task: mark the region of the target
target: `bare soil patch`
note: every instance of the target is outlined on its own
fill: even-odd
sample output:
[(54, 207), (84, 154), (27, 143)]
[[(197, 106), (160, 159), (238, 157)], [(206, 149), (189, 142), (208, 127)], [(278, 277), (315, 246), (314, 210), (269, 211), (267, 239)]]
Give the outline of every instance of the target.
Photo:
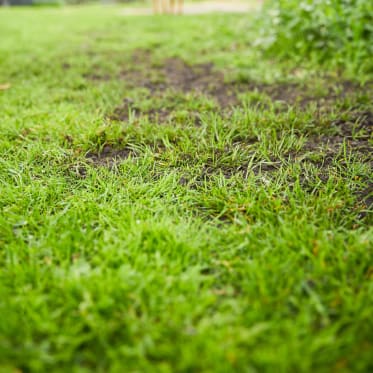
[[(192, 93), (196, 95), (205, 96), (214, 100), (221, 110), (238, 104), (237, 90), (235, 84), (226, 82), (224, 73), (215, 69), (213, 64), (209, 63), (204, 64), (190, 65), (179, 58), (168, 58), (158, 65), (151, 61), (151, 54), (146, 51), (136, 51), (133, 56), (132, 60), (135, 67), (123, 70), (120, 77), (126, 84), (130, 88), (145, 88), (148, 94), (144, 94), (144, 98), (162, 99), (168, 96), (167, 104), (163, 104), (163, 107), (147, 109), (142, 108), (140, 104), (128, 97), (125, 98), (122, 105), (116, 109), (110, 117), (117, 120), (127, 121), (130, 115), (141, 116), (146, 116), (150, 119), (161, 123), (172, 117), (173, 112), (178, 109), (177, 102), (172, 102), (172, 92), (179, 94), (184, 94)], [(196, 117), (196, 113), (192, 113), (191, 117)]]
[[(180, 183), (193, 189), (201, 186), (206, 182), (213, 180), (218, 175), (223, 175), (227, 180), (237, 175), (245, 179), (252, 173), (264, 182), (268, 182), (282, 168), (286, 168), (291, 164), (297, 162), (301, 165), (299, 179), (304, 189), (312, 191), (319, 181), (326, 183), (331, 175), (331, 171), (336, 163), (339, 167), (338, 173), (343, 174), (347, 168), (345, 157), (353, 157), (373, 168), (373, 148), (371, 143), (372, 139), (373, 113), (369, 112), (354, 112), (347, 119), (330, 122), (330, 126), (334, 128), (337, 134), (333, 135), (322, 135), (310, 137), (300, 151), (284, 154), (282, 158), (262, 159), (256, 155), (254, 151), (249, 151), (248, 155), (251, 159), (250, 163), (228, 164), (223, 161), (233, 150), (228, 148), (223, 151), (216, 151), (211, 159), (206, 161), (197, 177), (192, 177), (185, 175), (180, 179)], [(373, 207), (373, 181), (361, 176), (356, 180), (362, 187), (356, 189), (355, 196), (360, 209), (360, 218), (364, 218)], [(306, 169), (306, 163), (310, 163), (318, 168), (311, 176)], [(193, 161), (193, 156), (185, 155), (183, 159)], [(290, 176), (289, 185), (296, 181)]]
[(369, 158), (371, 158), (373, 149), (371, 143), (373, 131), (373, 113), (369, 111), (363, 112), (352, 112), (348, 118), (344, 119), (340, 119), (330, 122), (330, 129), (334, 129), (335, 133), (328, 135), (324, 134), (310, 138), (309, 140), (303, 148), (303, 151), (310, 152), (320, 150), (322, 147), (327, 156), (335, 156), (340, 150), (342, 145), (345, 144), (348, 151), (361, 155), (365, 155)]
[[(191, 65), (176, 57), (166, 59), (160, 63), (153, 60), (151, 52), (146, 50), (138, 50), (133, 53), (131, 67), (123, 69), (119, 78), (124, 81), (128, 89), (144, 88), (146, 93), (142, 94), (144, 99), (161, 100), (168, 97), (168, 102), (151, 108), (144, 108), (141, 101), (137, 102), (131, 97), (125, 97), (122, 105), (115, 109), (110, 118), (121, 121), (128, 121), (130, 115), (137, 117), (147, 117), (155, 123), (164, 123), (173, 117), (174, 111), (180, 108), (180, 102), (173, 102), (170, 92), (183, 95), (192, 94), (205, 97), (214, 101), (220, 112), (225, 112), (232, 107), (239, 106), (241, 102), (240, 96), (250, 93), (259, 93), (268, 96), (272, 102), (284, 103), (284, 109), (289, 105), (294, 105), (303, 108), (312, 103), (322, 107), (328, 107), (338, 99), (345, 98), (361, 88), (349, 81), (343, 81), (337, 84), (330, 86), (325, 94), (316, 96), (306, 87), (298, 83), (274, 84), (268, 84), (251, 81), (228, 81), (223, 71), (216, 69), (212, 63), (208, 63)], [(264, 108), (269, 104), (259, 99), (253, 105)], [(190, 116), (195, 118), (198, 125), (198, 113), (193, 112)], [(99, 74), (92, 74), (91, 80), (98, 80)], [(107, 79), (106, 75), (102, 75), (102, 79)]]
[(134, 153), (131, 149), (127, 148), (121, 149), (117, 149), (109, 145), (105, 145), (101, 151), (96, 153), (94, 152), (89, 152), (85, 155), (88, 162), (97, 166), (101, 166), (112, 167), (119, 161), (127, 158)]
[[(212, 63), (191, 65), (179, 58), (173, 57), (160, 62), (153, 60), (151, 51), (138, 50), (133, 53), (130, 65), (122, 70), (120, 75), (130, 95), (132, 89), (143, 88), (142, 98), (151, 100), (152, 106), (145, 107), (142, 100), (137, 102), (135, 98), (125, 97), (122, 104), (109, 117), (114, 120), (127, 122), (131, 118), (146, 118), (154, 124), (171, 123), (175, 118), (175, 114), (181, 107), (188, 110), (188, 120), (196, 125), (200, 124), (199, 110), (191, 111), (188, 106), (190, 94), (211, 99), (215, 104), (209, 108), (203, 107), (203, 111), (218, 111), (224, 115), (230, 115), (230, 108), (241, 106), (240, 95), (253, 92), (263, 94), (271, 100), (294, 106), (302, 110), (313, 103), (324, 112), (333, 109), (337, 100), (349, 97), (357, 92), (365, 93), (364, 89), (349, 81), (334, 82), (328, 86), (323, 95), (315, 95), (303, 85), (293, 83), (287, 84), (266, 84), (248, 81), (228, 81), (223, 71), (218, 71)], [(369, 111), (362, 111), (358, 108), (348, 114), (344, 113), (341, 118), (328, 123), (324, 132), (317, 135), (311, 135), (301, 150), (284, 155), (282, 159), (254, 159), (250, 165), (246, 164), (227, 165), (219, 162), (219, 155), (215, 155), (214, 162), (206, 162), (199, 177), (190, 179), (187, 175), (181, 178), (180, 183), (189, 187), (195, 187), (218, 174), (223, 174), (227, 179), (237, 174), (246, 177), (252, 172), (256, 175), (270, 175), (290, 162), (312, 163), (320, 169), (320, 179), (325, 182), (328, 177), (328, 171), (343, 147), (354, 156), (358, 156), (360, 161), (372, 165), (373, 149), (371, 143), (372, 139), (373, 113)], [(94, 165), (111, 167), (116, 163), (134, 154), (129, 148), (119, 149), (106, 145), (100, 153), (87, 153), (87, 159)], [(373, 201), (372, 192), (372, 183), (368, 182), (368, 187), (357, 194), (358, 200), (370, 207)], [(243, 139), (243, 145), (255, 144), (255, 139)], [(259, 100), (252, 104), (265, 109), (265, 104)], [(100, 75), (91, 75), (94, 80), (99, 79)], [(306, 183), (307, 175), (299, 175)], [(231, 150), (227, 149), (223, 157)], [(101, 79), (107, 79), (104, 74)], [(315, 123), (320, 119), (315, 117)]]

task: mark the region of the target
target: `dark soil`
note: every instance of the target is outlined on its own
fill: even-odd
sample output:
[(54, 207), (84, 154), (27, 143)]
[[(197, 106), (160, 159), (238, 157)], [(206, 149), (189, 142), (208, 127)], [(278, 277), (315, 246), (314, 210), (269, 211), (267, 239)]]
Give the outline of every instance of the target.
[(323, 151), (324, 154), (330, 156), (334, 156), (340, 152), (342, 146), (345, 144), (347, 150), (353, 153), (364, 157), (371, 158), (373, 149), (371, 143), (373, 131), (373, 113), (368, 111), (368, 112), (352, 112), (349, 117), (345, 119), (340, 119), (330, 122), (329, 129), (333, 130), (334, 134), (323, 134), (311, 137), (302, 149), (302, 153), (307, 152)]
[[(338, 120), (330, 123), (330, 127), (334, 127), (336, 135), (321, 135), (311, 137), (299, 152), (292, 152), (285, 154), (282, 159), (264, 160), (256, 157), (248, 164), (227, 165), (219, 162), (219, 158), (226, 156), (230, 149), (226, 149), (225, 154), (216, 153), (214, 157), (215, 161), (207, 161), (203, 167), (199, 176), (192, 178), (185, 175), (180, 180), (180, 185), (187, 185), (192, 188), (197, 188), (201, 186), (207, 181), (213, 180), (215, 176), (221, 174), (228, 179), (236, 175), (245, 178), (252, 173), (265, 182), (269, 178), (273, 177), (281, 167), (286, 167), (291, 163), (299, 162), (300, 164), (311, 163), (318, 168), (317, 180), (308, 176), (303, 166), (299, 178), (303, 187), (312, 191), (320, 179), (325, 184), (330, 176), (330, 170), (337, 161), (342, 171), (345, 167), (344, 148), (348, 156), (357, 157), (360, 162), (368, 164), (373, 168), (373, 148), (371, 144), (372, 136), (373, 116), (371, 112), (356, 112), (344, 120)], [(361, 219), (366, 216), (373, 206), (373, 181), (364, 179), (358, 182), (364, 186), (356, 191), (356, 200), (364, 210), (360, 214)], [(289, 186), (296, 181), (289, 178)]]
[[(240, 105), (239, 95), (244, 93), (257, 92), (267, 95), (271, 100), (288, 105), (296, 105), (302, 108), (314, 102), (320, 106), (326, 106), (340, 98), (344, 98), (355, 92), (359, 87), (354, 83), (346, 81), (331, 85), (325, 95), (317, 96), (307, 87), (296, 83), (276, 84), (267, 84), (250, 81), (228, 81), (223, 71), (218, 71), (212, 63), (191, 65), (176, 57), (166, 59), (160, 63), (153, 60), (150, 50), (136, 50), (133, 55), (130, 67), (122, 70), (120, 77), (128, 88), (146, 88), (143, 98), (162, 98), (171, 91), (180, 94), (187, 94), (191, 93), (205, 96), (214, 100), (221, 110)], [(163, 123), (172, 117), (172, 113), (178, 109), (178, 105), (172, 105), (149, 109), (142, 108), (140, 104), (127, 96), (122, 103), (109, 118), (121, 121), (128, 121), (130, 112), (137, 117), (144, 116), (158, 123)], [(107, 79), (105, 74), (90, 73), (91, 79), (96, 80), (100, 78)], [(265, 107), (265, 103), (257, 102), (252, 104)], [(192, 113), (191, 117), (195, 117), (195, 113)]]
[[(271, 101), (293, 106), (301, 110), (310, 104), (315, 104), (322, 111), (333, 110), (336, 100), (349, 97), (357, 92), (366, 93), (354, 83), (346, 81), (338, 83), (332, 82), (322, 95), (316, 95), (307, 87), (296, 84), (265, 84), (253, 82), (227, 81), (223, 72), (216, 69), (212, 63), (191, 65), (179, 58), (168, 58), (160, 63), (153, 60), (151, 51), (137, 50), (133, 55), (129, 68), (123, 69), (120, 76), (128, 90), (144, 88), (142, 99), (138, 104), (134, 98), (126, 97), (121, 105), (110, 115), (111, 119), (127, 122), (130, 118), (145, 118), (156, 124), (170, 123), (175, 119), (174, 113), (185, 107), (188, 112), (188, 120), (196, 125), (200, 123), (198, 110), (193, 112), (189, 111), (187, 94), (207, 97), (215, 101), (215, 107), (201, 109), (201, 111), (218, 110), (223, 114), (229, 115), (229, 108), (240, 106), (240, 93), (258, 92), (268, 96)], [(263, 160), (255, 159), (251, 166), (243, 164), (237, 165), (222, 165), (217, 161), (205, 164), (200, 175), (196, 178), (191, 178), (186, 175), (180, 179), (180, 184), (195, 187), (221, 173), (228, 179), (238, 173), (245, 177), (252, 172), (256, 175), (270, 175), (289, 162), (311, 162), (320, 169), (320, 179), (325, 182), (328, 177), (328, 169), (340, 155), (343, 147), (350, 155), (358, 157), (360, 161), (372, 164), (373, 149), (371, 144), (373, 120), (373, 112), (357, 110), (340, 116), (342, 118), (329, 122), (320, 134), (311, 135), (301, 151), (291, 152), (280, 159)], [(108, 145), (99, 153), (87, 153), (87, 160), (96, 165), (111, 167), (117, 162), (134, 154), (132, 150), (126, 148), (119, 150)], [(373, 202), (371, 182), (367, 181), (367, 187), (357, 193), (357, 199), (370, 208)], [(87, 74), (93, 80), (108, 78), (105, 74)], [(149, 98), (152, 103), (151, 108), (146, 108), (142, 102)], [(254, 144), (256, 140), (245, 139), (244, 143)], [(265, 108), (265, 103), (258, 102), (253, 104)], [(301, 175), (301, 179), (306, 180), (307, 175)], [(315, 118), (316, 123), (320, 118)]]
[(121, 160), (125, 159), (134, 154), (133, 150), (127, 148), (121, 149), (116, 149), (109, 145), (106, 145), (99, 153), (90, 152), (86, 154), (86, 158), (88, 162), (93, 164), (97, 166), (101, 166), (112, 167)]
[[(202, 95), (214, 100), (221, 110), (234, 106), (236, 106), (240, 103), (238, 97), (239, 93), (246, 91), (254, 91), (259, 87), (252, 84), (247, 85), (234, 83), (225, 81), (225, 77), (223, 72), (217, 71), (212, 63), (194, 65), (190, 65), (178, 58), (168, 58), (159, 66), (144, 66), (138, 65), (138, 68), (134, 70), (124, 70), (120, 77), (125, 80), (127, 85), (134, 88), (144, 87), (148, 92), (143, 98), (164, 98), (169, 91), (184, 94), (192, 93), (196, 95)], [(163, 123), (171, 118), (173, 111), (178, 108), (174, 106), (161, 107), (156, 109), (146, 110), (142, 109), (137, 103), (127, 97), (124, 100), (123, 104), (115, 110), (111, 118), (116, 120), (127, 121), (131, 112), (137, 116), (146, 116), (152, 120), (157, 119), (157, 123)], [(276, 92), (277, 96), (281, 96), (281, 92)]]
[[(167, 103), (164, 103), (166, 96), (155, 96), (154, 94), (153, 99), (159, 98), (162, 102), (150, 109), (142, 108), (131, 98), (125, 98), (121, 106), (114, 110), (113, 114), (110, 115), (110, 119), (121, 121), (128, 121), (130, 117), (139, 119), (140, 118), (146, 118), (153, 123), (168, 123), (174, 119), (175, 119), (175, 113), (182, 108), (187, 106), (187, 100), (185, 99), (181, 102), (180, 98), (176, 99), (171, 95), (167, 96)], [(201, 123), (199, 112), (188, 110), (188, 117), (183, 119), (197, 126)]]

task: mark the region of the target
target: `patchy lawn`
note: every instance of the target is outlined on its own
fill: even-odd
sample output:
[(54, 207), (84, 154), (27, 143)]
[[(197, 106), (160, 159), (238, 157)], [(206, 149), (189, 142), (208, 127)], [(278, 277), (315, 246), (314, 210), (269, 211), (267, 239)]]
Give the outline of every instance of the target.
[(373, 304), (372, 227), (372, 164), (373, 84), (370, 76), (349, 76), (339, 71), (322, 70), (310, 63), (281, 63), (263, 58), (255, 43), (254, 15), (226, 14), (177, 17), (125, 17), (119, 7), (55, 8), (51, 9), (0, 9), (0, 281), (0, 371), (153, 372), (369, 371), (372, 367)]

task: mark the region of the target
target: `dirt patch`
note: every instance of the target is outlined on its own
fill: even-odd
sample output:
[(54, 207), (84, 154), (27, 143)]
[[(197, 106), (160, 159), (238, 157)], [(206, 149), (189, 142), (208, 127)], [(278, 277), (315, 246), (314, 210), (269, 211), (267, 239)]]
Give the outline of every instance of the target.
[[(239, 163), (232, 161), (225, 161), (234, 150), (228, 148), (223, 151), (216, 151), (211, 159), (206, 161), (198, 176), (183, 175), (179, 181), (181, 185), (194, 189), (201, 187), (206, 182), (213, 181), (219, 174), (228, 179), (237, 176), (244, 179), (253, 174), (264, 183), (270, 183), (271, 179), (276, 178), (277, 171), (288, 168), (292, 164), (297, 163), (301, 166), (298, 176), (304, 190), (313, 192), (316, 186), (328, 182), (329, 178), (336, 173), (342, 177), (349, 172), (346, 158), (353, 157), (361, 163), (373, 167), (373, 148), (371, 144), (372, 136), (372, 120), (373, 116), (371, 112), (354, 112), (347, 118), (331, 122), (328, 127), (337, 134), (312, 136), (298, 152), (291, 152), (283, 154), (282, 158), (263, 159), (251, 149), (246, 155), (252, 160), (248, 163)], [(356, 176), (356, 189), (355, 194), (357, 206), (360, 211), (359, 216), (362, 220), (373, 209), (373, 182), (363, 175)], [(312, 164), (318, 168), (309, 173), (306, 163)], [(288, 178), (289, 186), (296, 182), (295, 178), (289, 174)], [(181, 163), (188, 163), (188, 155), (184, 155)], [(192, 162), (193, 157), (189, 154), (189, 158)]]
[[(114, 120), (127, 122), (131, 119), (146, 118), (153, 123), (164, 124), (178, 120), (180, 112), (185, 111), (180, 121), (184, 124), (188, 121), (197, 125), (201, 122), (199, 112), (218, 111), (221, 115), (230, 114), (230, 108), (241, 106), (240, 95), (256, 92), (267, 96), (267, 100), (258, 97), (257, 102), (251, 102), (256, 106), (265, 108), (266, 102), (279, 102), (296, 107), (301, 110), (311, 104), (315, 104), (317, 109), (314, 120), (316, 124), (315, 128), (320, 128), (319, 122), (327, 110), (334, 110), (336, 101), (353, 95), (371, 90), (371, 85), (364, 89), (349, 81), (323, 86), (323, 94), (318, 93), (301, 84), (265, 84), (248, 81), (228, 81), (223, 71), (218, 71), (212, 63), (191, 65), (179, 58), (174, 57), (160, 61), (154, 60), (151, 51), (137, 50), (133, 54), (128, 64), (129, 68), (124, 68), (119, 77), (124, 83), (127, 95), (122, 104), (109, 117)], [(184, 175), (180, 180), (180, 184), (190, 187), (197, 187), (218, 174), (223, 174), (226, 179), (238, 174), (245, 179), (251, 172), (268, 181), (279, 169), (293, 163), (312, 163), (320, 170), (317, 177), (325, 183), (330, 176), (330, 168), (334, 166), (336, 161), (343, 163), (342, 154), (344, 150), (356, 157), (361, 162), (372, 164), (372, 140), (373, 112), (357, 109), (353, 112), (346, 113), (341, 110), (340, 118), (323, 125), (322, 132), (316, 135), (309, 133), (309, 138), (301, 150), (282, 155), (282, 159), (261, 159), (246, 149), (248, 144), (255, 146), (256, 139), (243, 139), (242, 151), (247, 153), (251, 164), (225, 164), (223, 158), (228, 158), (223, 153), (221, 164), (218, 157), (204, 165), (199, 176)], [(126, 148), (120, 150), (107, 146), (99, 153), (87, 153), (87, 160), (95, 165), (111, 167), (118, 162), (134, 154), (130, 149)], [(368, 187), (357, 193), (357, 200), (371, 208), (372, 203), (371, 187), (368, 182)], [(198, 107), (198, 103), (202, 97), (213, 103), (209, 106)], [(104, 74), (91, 75), (91, 79), (106, 79)], [(307, 173), (299, 175), (305, 184), (309, 182)], [(129, 95), (134, 89), (141, 99)], [(189, 104), (195, 95), (197, 106)]]
[[(188, 109), (188, 104), (186, 99), (181, 100), (171, 96), (167, 97), (167, 102), (165, 102), (165, 95), (161, 96), (153, 96), (154, 107), (149, 108), (141, 107), (141, 105), (137, 104), (135, 100), (128, 98), (124, 99), (123, 103), (120, 107), (116, 108), (109, 118), (113, 120), (122, 121), (128, 121), (132, 118), (134, 119), (145, 118), (152, 123), (168, 123), (171, 121), (180, 120), (184, 123), (191, 123), (198, 127), (201, 123), (201, 118), (198, 111)], [(205, 108), (204, 113), (208, 112), (210, 110)], [(158, 99), (159, 103), (154, 103)]]
[(357, 112), (351, 113), (351, 116), (347, 119), (338, 119), (330, 124), (337, 127), (341, 136), (349, 138), (357, 137), (362, 138), (366, 141), (370, 138), (373, 132), (373, 112), (367, 111), (363, 112)]
[[(126, 70), (121, 73), (121, 77), (129, 88), (145, 88), (148, 92), (143, 94), (143, 99), (150, 99), (163, 101), (160, 107), (144, 108), (132, 98), (126, 97), (122, 105), (115, 109), (110, 118), (116, 120), (127, 121), (131, 115), (137, 117), (145, 116), (158, 123), (163, 123), (172, 118), (174, 112), (181, 109), (188, 107), (186, 98), (184, 98), (184, 105), (181, 105), (180, 100), (176, 101), (172, 98), (173, 94), (180, 95), (184, 95), (191, 94), (197, 96), (203, 96), (215, 102), (215, 110), (218, 106), (221, 111), (239, 104), (239, 100), (238, 95), (244, 91), (252, 91), (256, 89), (254, 85), (243, 87), (243, 85), (225, 81), (224, 73), (215, 69), (213, 63), (204, 64), (190, 65), (178, 58), (169, 58), (159, 66), (141, 67), (131, 70)], [(199, 116), (197, 112), (189, 112), (189, 118), (193, 118), (195, 123), (199, 125)], [(138, 53), (134, 56), (134, 61), (138, 61)], [(203, 108), (204, 113), (210, 110)], [(168, 98), (166, 104), (164, 98)]]
[[(135, 159), (139, 157), (141, 150), (133, 148), (128, 145), (121, 145), (121, 142), (116, 144), (106, 144), (101, 150), (97, 151), (90, 151), (86, 153), (85, 157), (88, 163), (94, 166), (102, 166), (108, 168), (112, 168), (116, 165), (129, 158)], [(144, 148), (150, 149), (155, 157), (164, 152), (165, 148), (164, 144), (160, 141), (156, 141), (148, 144), (144, 144)]]
[(108, 74), (106, 74), (98, 72), (92, 72), (84, 74), (83, 73), (83, 77), (86, 79), (93, 81), (109, 81), (112, 77)]
[(169, 58), (158, 64), (151, 63), (151, 53), (138, 51), (134, 54), (133, 61), (137, 66), (137, 68), (128, 70), (123, 70), (120, 77), (132, 88), (137, 88), (142, 87), (147, 89), (152, 97), (154, 95), (162, 96), (162, 93), (168, 90), (185, 94), (190, 93), (194, 93), (208, 97), (216, 101), (220, 108), (225, 108), (239, 104), (240, 102), (238, 95), (244, 93), (255, 92), (255, 91), (267, 94), (274, 100), (283, 100), (290, 103), (294, 103), (301, 94), (300, 86), (293, 84), (261, 84), (254, 82), (237, 82), (227, 81), (224, 72), (217, 70), (212, 63), (190, 65), (183, 60), (177, 57)]
[(67, 70), (71, 69), (71, 64), (66, 62), (64, 64), (63, 62), (61, 66), (63, 70)]
[(363, 209), (359, 214), (359, 218), (362, 219), (368, 216), (372, 216), (373, 212), (373, 182), (370, 181), (364, 189), (356, 193), (356, 198), (359, 204), (362, 205)]
[[(150, 99), (164, 101), (165, 97), (168, 101), (159, 107), (153, 107), (149, 109), (143, 107), (133, 99), (128, 97), (125, 98), (122, 105), (116, 109), (110, 117), (112, 119), (126, 121), (132, 115), (137, 117), (142, 116), (146, 116), (151, 120), (157, 119), (159, 124), (170, 118), (175, 111), (183, 107), (180, 99), (176, 100), (173, 98), (174, 94), (179, 95), (193, 94), (197, 96), (204, 96), (214, 101), (222, 109), (239, 104), (237, 88), (234, 84), (225, 82), (224, 72), (215, 70), (214, 65), (210, 63), (204, 64), (190, 65), (178, 58), (171, 58), (167, 59), (160, 64), (156, 64), (152, 63), (150, 53), (146, 51), (136, 51), (133, 56), (132, 61), (135, 67), (121, 71), (120, 77), (129, 88), (145, 88), (148, 92), (143, 94), (143, 99)], [(198, 124), (198, 113), (194, 112), (190, 112), (190, 117), (194, 118)], [(184, 96), (184, 107), (187, 107), (187, 100)]]
[[(319, 152), (325, 155), (326, 159), (331, 159), (340, 152), (343, 145), (345, 145), (347, 151), (353, 154), (361, 156), (361, 160), (372, 162), (373, 149), (371, 143), (373, 131), (373, 113), (368, 111), (366, 112), (359, 112), (351, 113), (346, 119), (338, 119), (330, 123), (328, 127), (329, 131), (334, 131), (333, 134), (314, 136), (309, 139), (302, 150), (302, 155), (306, 152)], [(318, 163), (319, 167), (322, 164)]]
[[(220, 112), (227, 112), (230, 108), (241, 105), (240, 95), (255, 93), (264, 94), (271, 101), (285, 104), (284, 109), (289, 105), (304, 108), (312, 103), (319, 107), (327, 108), (337, 100), (347, 97), (362, 89), (357, 84), (347, 81), (330, 84), (323, 94), (315, 94), (310, 87), (295, 83), (271, 84), (260, 83), (252, 81), (228, 81), (224, 72), (218, 69), (211, 63), (198, 64), (192, 65), (177, 57), (168, 58), (160, 62), (154, 59), (150, 50), (136, 50), (133, 54), (129, 64), (130, 68), (123, 69), (119, 76), (129, 90), (143, 88), (142, 99), (137, 103), (133, 97), (126, 97), (122, 105), (115, 109), (110, 118), (121, 121), (127, 121), (131, 115), (135, 117), (145, 116), (156, 123), (163, 123), (172, 118), (174, 112), (181, 108), (180, 102), (172, 102), (172, 95), (194, 95), (207, 98), (216, 103), (214, 108), (209, 108), (214, 111), (218, 108)], [(150, 109), (143, 106), (143, 100), (159, 100), (161, 104)], [(85, 75), (93, 80), (101, 79), (106, 80), (108, 76), (96, 72)], [(253, 99), (251, 104), (265, 109), (269, 102), (258, 98), (255, 102)], [(191, 113), (190, 117), (198, 117), (195, 113)], [(203, 108), (204, 112), (209, 111)]]
[(132, 155), (135, 155), (134, 151), (128, 148), (120, 149), (116, 149), (109, 145), (105, 145), (100, 152), (89, 152), (85, 155), (88, 162), (97, 166), (103, 166), (111, 168), (116, 164), (122, 160), (126, 159)]
[(215, 70), (214, 65), (210, 63), (194, 65), (194, 66), (189, 65), (179, 58), (173, 58), (165, 60), (164, 65), (163, 72), (165, 76), (167, 85), (168, 86), (175, 90), (179, 90), (185, 93), (193, 92), (208, 96), (216, 100), (220, 107), (224, 108), (238, 103), (236, 92), (234, 84), (226, 83), (223, 72)]

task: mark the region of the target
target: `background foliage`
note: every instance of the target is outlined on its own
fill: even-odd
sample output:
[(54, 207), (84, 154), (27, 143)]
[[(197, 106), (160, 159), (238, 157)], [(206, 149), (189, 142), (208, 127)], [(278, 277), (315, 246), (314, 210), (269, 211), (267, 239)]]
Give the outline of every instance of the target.
[(349, 68), (354, 71), (373, 72), (373, 66), (372, 57), (373, 53), (373, 2), (362, 0), (275, 0), (268, 3), (260, 19), (262, 32), (257, 44), (262, 46), (270, 54), (282, 57), (291, 57), (299, 59), (311, 58), (323, 63), (329, 63)]

